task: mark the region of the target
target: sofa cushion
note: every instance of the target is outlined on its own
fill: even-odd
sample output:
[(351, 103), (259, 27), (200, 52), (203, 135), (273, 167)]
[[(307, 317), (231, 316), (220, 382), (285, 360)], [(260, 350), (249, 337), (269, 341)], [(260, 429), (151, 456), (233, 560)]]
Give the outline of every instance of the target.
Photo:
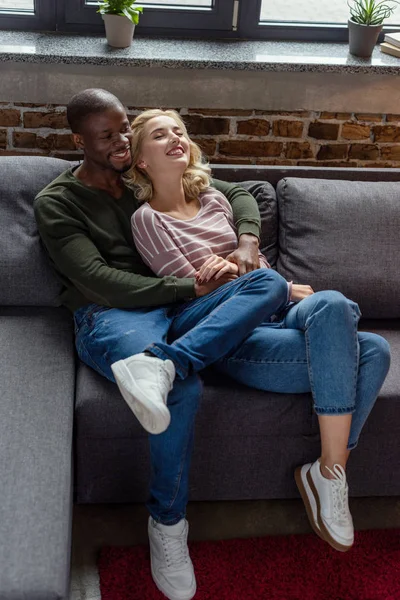
[[(196, 422), (195, 442), (190, 479), (190, 499), (196, 501), (252, 499), (261, 498), (289, 498), (297, 496), (293, 473), (298, 465), (313, 461), (321, 453), (317, 417), (313, 411), (310, 394), (284, 394), (268, 393), (245, 387), (218, 373), (207, 370), (202, 374), (205, 384), (204, 393)], [(97, 502), (130, 502), (145, 501), (147, 494), (150, 469), (147, 436), (120, 395), (116, 386), (79, 362), (77, 386), (76, 423), (76, 472), (78, 501), (86, 503)], [(400, 428), (400, 393), (399, 389), (400, 365), (400, 322), (380, 321), (362, 322), (361, 329), (382, 334), (392, 346), (392, 366), (361, 437), (359, 447), (349, 463), (352, 496), (396, 495), (400, 493), (399, 477), (393, 477), (393, 468), (383, 468), (382, 457), (390, 457), (389, 466), (398, 461)]]
[(28, 305), (47, 306), (54, 305), (61, 288), (58, 282), (42, 247), (39, 238), (33, 212), (33, 201), (37, 193), (60, 174), (69, 167), (69, 162), (59, 159), (43, 157), (2, 157), (0, 164), (1, 191), (0, 196), (0, 221), (2, 228), (0, 239), (0, 305)]
[[(304, 445), (306, 458), (310, 460), (317, 429), (317, 419), (313, 413), (310, 394), (282, 395), (248, 388), (222, 375), (207, 371), (204, 375), (206, 383), (196, 424), (196, 432), (190, 483), (192, 500), (207, 500), (260, 497), (274, 497), (275, 489), (267, 477), (261, 486), (258, 471), (265, 471), (266, 466), (275, 465), (285, 456), (285, 445), (288, 440), (294, 440), (298, 453)], [(139, 424), (120, 394), (116, 385), (105, 379), (80, 362), (77, 374), (76, 407), (76, 456), (75, 469), (79, 502), (126, 502), (146, 500), (150, 470), (147, 434)], [(290, 473), (290, 486), (295, 494), (293, 478)]]
[(369, 182), (287, 178), (279, 182), (277, 189), (279, 220), (279, 256), (276, 269), (287, 279), (299, 283), (310, 284), (316, 291), (324, 289), (337, 289), (360, 305), (363, 316), (373, 318), (385, 318), (400, 317), (400, 264), (397, 259), (400, 255), (400, 182)]
[(276, 194), (274, 187), (269, 182), (251, 181), (246, 181), (237, 183), (252, 194), (258, 203), (261, 219), (260, 249), (267, 258), (272, 267), (276, 267), (278, 247), (278, 214)]

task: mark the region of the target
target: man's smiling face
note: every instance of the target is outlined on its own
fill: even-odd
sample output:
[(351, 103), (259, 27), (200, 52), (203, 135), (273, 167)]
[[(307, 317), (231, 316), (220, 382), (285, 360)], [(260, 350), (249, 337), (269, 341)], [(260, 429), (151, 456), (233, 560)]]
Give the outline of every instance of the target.
[(103, 170), (108, 169), (121, 173), (125, 172), (130, 168), (132, 163), (131, 148), (131, 142), (132, 134), (130, 124), (125, 111), (122, 106), (115, 106), (103, 112), (97, 113), (87, 116), (82, 126), (80, 133), (75, 135), (75, 140), (78, 146), (83, 148), (86, 160), (94, 164)]

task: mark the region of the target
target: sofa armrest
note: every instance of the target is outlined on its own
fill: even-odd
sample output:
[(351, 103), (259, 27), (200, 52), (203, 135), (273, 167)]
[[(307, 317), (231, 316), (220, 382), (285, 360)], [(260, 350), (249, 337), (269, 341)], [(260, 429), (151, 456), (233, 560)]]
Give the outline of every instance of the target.
[(73, 335), (71, 318), (63, 309), (47, 308), (10, 308), (0, 308), (0, 573), (0, 599), (5, 600), (53, 600), (66, 598), (68, 594), (72, 512), (72, 437), (75, 377), (74, 368)]

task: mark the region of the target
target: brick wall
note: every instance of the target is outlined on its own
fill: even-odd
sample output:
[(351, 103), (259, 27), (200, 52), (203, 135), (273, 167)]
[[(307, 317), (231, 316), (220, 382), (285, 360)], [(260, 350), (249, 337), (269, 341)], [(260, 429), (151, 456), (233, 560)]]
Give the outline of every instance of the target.
[[(400, 114), (370, 114), (311, 112), (306, 111), (292, 112), (272, 112), (256, 110), (189, 109), (183, 108), (179, 110), (192, 135), (212, 163), (332, 166), (400, 167)], [(71, 134), (68, 128), (65, 106), (18, 103), (0, 103), (0, 155), (15, 155), (38, 154), (70, 159), (80, 158), (80, 154), (75, 150)], [(129, 106), (129, 114), (132, 118), (141, 110)]]

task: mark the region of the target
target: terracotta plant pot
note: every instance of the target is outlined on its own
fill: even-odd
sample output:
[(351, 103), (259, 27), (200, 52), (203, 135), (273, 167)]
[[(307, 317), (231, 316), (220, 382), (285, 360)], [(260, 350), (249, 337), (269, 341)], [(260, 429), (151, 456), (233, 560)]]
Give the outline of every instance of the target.
[(364, 25), (356, 23), (350, 19), (348, 22), (349, 36), (349, 52), (353, 55), (360, 57), (368, 58), (371, 57), (373, 50), (377, 42), (380, 33), (384, 25)]
[(127, 17), (123, 16), (107, 14), (102, 15), (104, 21), (107, 41), (110, 46), (118, 48), (125, 48), (130, 46), (132, 42), (135, 26)]

